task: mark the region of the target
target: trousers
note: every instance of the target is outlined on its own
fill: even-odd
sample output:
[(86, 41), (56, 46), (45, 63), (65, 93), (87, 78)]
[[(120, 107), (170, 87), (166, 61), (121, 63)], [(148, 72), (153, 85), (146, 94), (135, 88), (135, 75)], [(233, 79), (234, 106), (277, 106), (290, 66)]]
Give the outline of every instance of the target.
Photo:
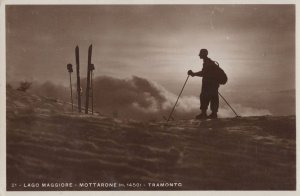
[(210, 104), (210, 108), (213, 113), (217, 113), (218, 112), (219, 104), (218, 86), (217, 86), (212, 87), (208, 88), (203, 87), (200, 96), (200, 110), (205, 111), (208, 109), (208, 105)]

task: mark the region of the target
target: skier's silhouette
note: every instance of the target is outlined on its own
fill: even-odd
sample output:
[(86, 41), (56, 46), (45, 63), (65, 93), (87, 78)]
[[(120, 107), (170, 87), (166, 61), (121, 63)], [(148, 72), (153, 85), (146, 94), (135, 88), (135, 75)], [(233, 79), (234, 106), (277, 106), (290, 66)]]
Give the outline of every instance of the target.
[[(201, 113), (195, 117), (198, 119), (213, 118), (217, 118), (217, 114), (219, 105), (219, 99), (218, 92), (219, 84), (215, 76), (215, 72), (216, 66), (214, 62), (207, 56), (208, 54), (208, 50), (206, 49), (201, 49), (199, 55), (200, 59), (203, 59), (203, 66), (202, 70), (198, 72), (194, 72), (191, 70), (188, 71), (188, 75), (193, 76), (191, 77), (197, 76), (202, 77), (202, 88), (200, 96), (200, 107)], [(208, 106), (210, 103), (210, 108), (212, 112), (209, 116), (207, 116), (207, 112)]]

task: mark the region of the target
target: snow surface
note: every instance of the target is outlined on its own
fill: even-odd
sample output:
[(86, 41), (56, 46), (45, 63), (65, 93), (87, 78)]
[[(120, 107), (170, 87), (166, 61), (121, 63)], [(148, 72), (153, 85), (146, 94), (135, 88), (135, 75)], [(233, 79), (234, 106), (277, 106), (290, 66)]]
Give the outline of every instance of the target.
[[(86, 115), (71, 112), (71, 105), (52, 98), (41, 97), (7, 88), (7, 178), (8, 190), (296, 190), (296, 143), (295, 139), (296, 131), (295, 116), (276, 117), (270, 116), (239, 118), (228, 118), (204, 121), (190, 120), (180, 120), (167, 123), (163, 122), (143, 122), (105, 117), (98, 113), (94, 115)], [(75, 187), (71, 188), (25, 188), (24, 186), (12, 188), (10, 183), (31, 183), (33, 182), (66, 182), (79, 183), (94, 182), (141, 183), (141, 187), (98, 188), (94, 187), (82, 188)], [(158, 187), (148, 186), (148, 184), (157, 182), (169, 183), (173, 182), (182, 183), (182, 187)]]

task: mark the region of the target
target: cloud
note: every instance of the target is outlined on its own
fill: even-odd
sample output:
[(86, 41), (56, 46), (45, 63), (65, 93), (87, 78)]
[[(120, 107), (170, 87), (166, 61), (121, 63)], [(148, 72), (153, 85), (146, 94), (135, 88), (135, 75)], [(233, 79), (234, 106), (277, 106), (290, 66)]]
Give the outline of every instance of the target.
[(47, 81), (47, 82), (41, 84), (41, 83), (36, 82), (32, 82), (32, 85), (30, 89), (29, 88), (29, 92), (36, 94), (36, 95), (60, 99), (64, 101), (70, 101), (70, 93), (69, 88)]
[[(139, 120), (162, 120), (164, 116), (167, 117), (173, 108), (178, 96), (172, 93), (157, 83), (141, 77), (135, 76), (126, 79), (122, 79), (105, 76), (94, 78), (94, 103), (96, 110), (107, 115), (118, 114), (119, 117), (124, 118), (131, 118)], [(184, 92), (180, 98), (173, 114), (174, 119), (191, 119), (200, 112), (199, 109), (200, 105), (199, 98), (194, 96), (184, 96)], [(243, 107), (242, 104), (234, 104), (233, 102), (232, 108), (233, 106), (240, 116), (246, 116), (268, 115), (272, 114), (268, 110), (262, 109), (257, 109), (250, 107)], [(226, 106), (221, 105), (219, 112), (220, 117), (233, 117), (234, 113)], [(81, 81), (85, 88), (85, 78)]]
[[(107, 115), (110, 115), (117, 112), (120, 117), (131, 118), (139, 120), (162, 120), (164, 116), (168, 115), (176, 100), (177, 96), (171, 93), (159, 84), (140, 77), (134, 76), (127, 79), (120, 79), (106, 76), (96, 77), (93, 84), (94, 86), (94, 103), (96, 110)], [(192, 103), (198, 102), (196, 97), (183, 97), (178, 103), (174, 116), (180, 115), (183, 113), (191, 115), (193, 110), (197, 110), (197, 105)], [(85, 81), (83, 80), (83, 86), (85, 86)]]
[[(111, 116), (128, 119), (132, 119), (144, 121), (155, 120), (161, 121), (164, 117), (168, 117), (176, 101), (178, 96), (172, 93), (159, 84), (141, 77), (135, 76), (125, 79), (106, 76), (99, 77), (96, 77), (93, 82), (94, 90), (94, 110), (106, 116)], [(199, 98), (195, 96), (184, 96), (184, 92), (180, 98), (173, 114), (174, 119), (192, 119), (200, 112), (199, 109), (200, 105)], [(34, 84), (30, 91), (41, 96), (54, 97), (68, 102), (70, 98), (70, 93), (69, 88), (54, 84), (50, 82), (47, 82), (43, 84)], [(231, 103), (232, 107), (237, 111), (239, 115), (244, 116), (272, 115), (267, 109), (258, 109), (251, 107), (246, 107), (241, 104)], [(219, 117), (233, 117), (234, 113), (220, 100)], [(82, 105), (85, 105), (85, 79), (82, 79), (81, 83), (83, 88)], [(74, 85), (73, 90), (73, 97), (76, 98), (76, 89)]]

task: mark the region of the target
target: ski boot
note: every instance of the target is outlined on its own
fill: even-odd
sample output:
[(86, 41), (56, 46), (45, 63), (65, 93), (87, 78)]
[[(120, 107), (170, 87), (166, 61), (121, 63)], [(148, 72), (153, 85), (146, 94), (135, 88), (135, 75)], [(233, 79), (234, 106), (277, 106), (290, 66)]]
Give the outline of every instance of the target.
[(207, 115), (206, 112), (202, 112), (202, 113), (196, 116), (195, 118), (198, 119), (207, 119)]
[(207, 118), (211, 119), (215, 119), (219, 117), (218, 116), (216, 112), (214, 112), (210, 114)]

